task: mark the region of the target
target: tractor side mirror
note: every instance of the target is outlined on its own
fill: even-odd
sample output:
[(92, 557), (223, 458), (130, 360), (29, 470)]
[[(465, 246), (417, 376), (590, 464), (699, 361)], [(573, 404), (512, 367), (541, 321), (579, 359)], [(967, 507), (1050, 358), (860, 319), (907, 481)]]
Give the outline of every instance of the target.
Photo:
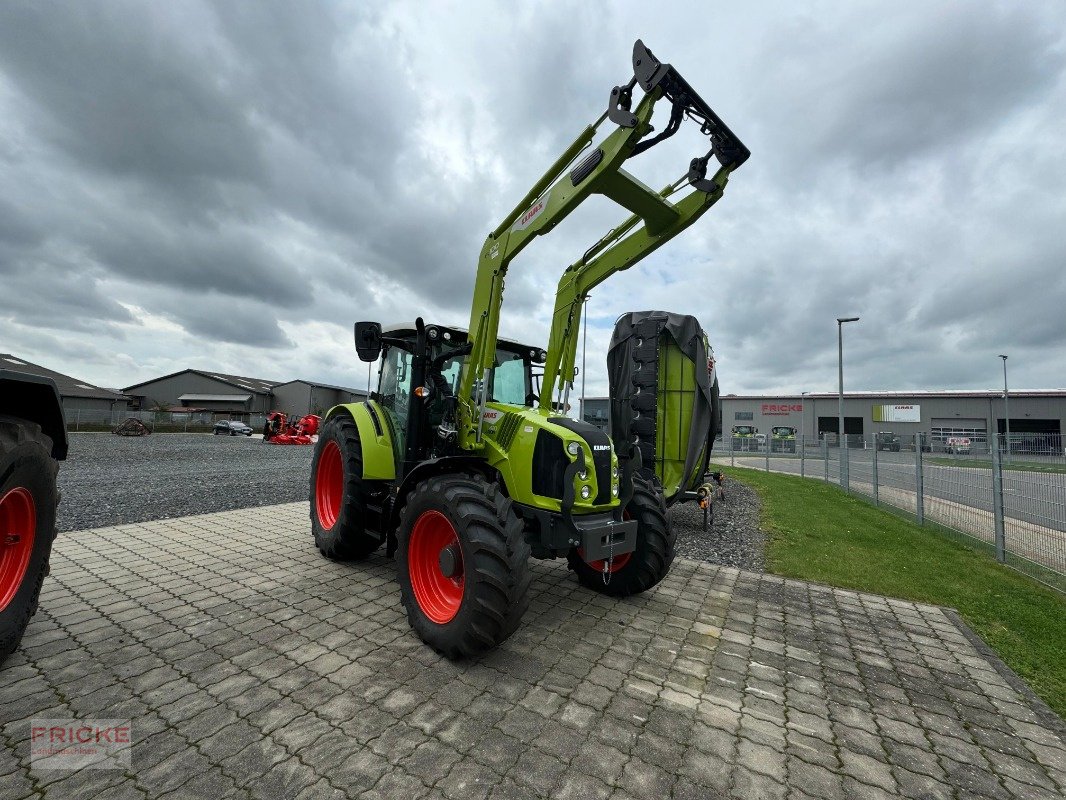
[(380, 322), (356, 322), (354, 327), (355, 347), (360, 360), (366, 362), (374, 362), (378, 360), (382, 349), (381, 328)]

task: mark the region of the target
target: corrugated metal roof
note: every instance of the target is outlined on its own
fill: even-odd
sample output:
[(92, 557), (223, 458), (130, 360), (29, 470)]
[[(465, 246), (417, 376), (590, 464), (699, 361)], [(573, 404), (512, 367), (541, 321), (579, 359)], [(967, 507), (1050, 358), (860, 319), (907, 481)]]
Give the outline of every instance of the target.
[(246, 402), (251, 399), (252, 395), (224, 394), (220, 395), (206, 394), (184, 394), (178, 397), (178, 400), (182, 402), (188, 401), (201, 402)]
[(278, 384), (273, 387), (274, 389), (296, 383), (300, 383), (310, 387), (321, 388), (345, 392), (367, 396), (367, 390), (343, 386), (334, 385), (302, 379), (294, 379), (281, 384)]
[(260, 394), (271, 394), (272, 387), (279, 384), (279, 382), (212, 372), (196, 369), (187, 369), (141, 382), (124, 388), (124, 391), (136, 394), (133, 390), (146, 385), (187, 373), (193, 373)]
[(103, 399), (116, 402), (129, 400), (126, 396), (120, 393), (85, 383), (79, 379), (57, 372), (19, 358), (11, 354), (0, 353), (0, 367), (17, 371), (50, 378), (55, 381), (61, 397), (73, 397), (99, 399)]

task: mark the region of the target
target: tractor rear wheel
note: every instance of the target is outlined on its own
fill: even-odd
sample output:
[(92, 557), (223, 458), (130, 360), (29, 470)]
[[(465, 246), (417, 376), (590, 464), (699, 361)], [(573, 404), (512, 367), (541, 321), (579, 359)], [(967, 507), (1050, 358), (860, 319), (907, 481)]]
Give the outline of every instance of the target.
[(450, 659), (468, 657), (497, 646), (515, 631), (528, 604), (530, 547), (525, 540), (522, 522), (514, 511), (512, 501), (494, 485), (477, 476), (451, 474), (432, 477), (415, 487), (406, 499), (397, 533), (397, 569), (402, 601), (412, 628), (423, 641)]
[(57, 462), (51, 457), (52, 443), (38, 425), (10, 417), (0, 417), (0, 663), (18, 647), (32, 615), (36, 612), (43, 579), (47, 573), (49, 557), (55, 535), (56, 506), (58, 501), (56, 485)]
[(568, 554), (568, 563), (583, 586), (610, 596), (622, 597), (640, 593), (658, 584), (667, 574), (675, 555), (675, 535), (666, 515), (665, 502), (661, 491), (648, 479), (635, 474), (633, 496), (624, 510), (624, 517), (638, 522), (635, 551), (614, 558), (605, 575), (603, 561), (585, 562), (577, 548), (572, 548)]
[(366, 509), (361, 446), (358, 430), (353, 419), (344, 415), (337, 415), (328, 420), (321, 430), (312, 461), (310, 489), (310, 514), (316, 546), (323, 556), (332, 560), (343, 561), (367, 557), (381, 545), (382, 536), (365, 528)]

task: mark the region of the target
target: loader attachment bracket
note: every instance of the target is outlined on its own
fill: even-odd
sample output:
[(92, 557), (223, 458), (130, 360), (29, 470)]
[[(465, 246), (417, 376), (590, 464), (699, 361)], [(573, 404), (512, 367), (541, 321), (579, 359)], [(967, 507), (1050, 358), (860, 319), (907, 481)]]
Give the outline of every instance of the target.
[(632, 128), (636, 126), (638, 121), (636, 116), (631, 112), (632, 100), (632, 91), (638, 79), (634, 76), (627, 85), (614, 87), (611, 93), (609, 105), (608, 116), (611, 121), (623, 128)]
[[(711, 152), (723, 166), (732, 170), (744, 163), (750, 155), (750, 151), (678, 72), (669, 64), (660, 62), (639, 38), (634, 44), (633, 57), (634, 79), (647, 94), (659, 88), (675, 107), (675, 114), (683, 113), (701, 124), (701, 133), (709, 137), (712, 145)], [(648, 147), (667, 136), (661, 135), (648, 142)], [(641, 151), (639, 145), (634, 154)], [(704, 170), (706, 166), (706, 157), (704, 157)]]

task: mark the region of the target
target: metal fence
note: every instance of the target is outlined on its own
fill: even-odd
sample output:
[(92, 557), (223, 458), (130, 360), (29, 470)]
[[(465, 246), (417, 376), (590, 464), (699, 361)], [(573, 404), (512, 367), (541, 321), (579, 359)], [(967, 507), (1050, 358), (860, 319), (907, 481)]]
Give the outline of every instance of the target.
[(913, 517), (920, 524), (938, 525), (988, 549), (1001, 561), (1061, 591), (1066, 591), (1066, 456), (1057, 437), (1036, 438), (1028, 434), (1011, 435), (1010, 447), (1002, 434), (980, 442), (919, 434), (910, 436), (846, 435), (843, 448), (837, 434), (826, 434), (818, 438), (726, 437), (715, 444), (714, 462), (800, 475), (838, 484), (850, 492), (870, 497), (877, 504), (891, 507)]
[[(110, 431), (129, 418), (138, 419), (154, 432), (171, 432), (210, 433), (216, 421), (232, 418), (228, 415), (209, 412), (127, 411), (113, 411), (78, 409), (67, 409), (65, 414), (68, 431), (80, 432), (89, 431)], [(265, 422), (265, 414), (247, 414), (240, 416), (240, 420), (256, 430), (261, 430)]]

